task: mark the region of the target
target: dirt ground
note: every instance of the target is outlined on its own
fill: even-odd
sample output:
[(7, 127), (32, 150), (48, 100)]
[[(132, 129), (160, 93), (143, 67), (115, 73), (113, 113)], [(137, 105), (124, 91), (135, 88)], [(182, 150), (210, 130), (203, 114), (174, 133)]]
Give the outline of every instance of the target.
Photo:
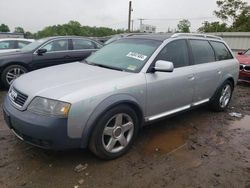
[[(16, 138), (7, 128), (3, 120), (2, 114), (0, 114), (0, 188), (22, 187), (29, 188), (41, 188), (58, 187), (63, 188), (100, 187), (104, 188), (109, 187), (113, 188), (122, 187), (162, 187), (177, 188), (181, 187), (188, 188), (218, 187), (233, 188), (250, 188), (250, 85), (241, 84), (236, 87), (229, 109), (225, 112), (218, 113), (212, 112), (205, 107), (202, 107), (153, 124), (142, 129), (139, 136), (131, 150), (124, 156), (118, 159), (110, 161), (99, 160), (87, 150), (72, 150), (60, 152), (50, 151), (37, 148), (26, 144)], [(229, 112), (236, 112), (240, 113), (244, 116), (240, 118), (230, 116)], [(75, 169), (80, 163), (83, 167), (80, 172), (76, 172)], [(5, 91), (0, 92), (2, 102)]]

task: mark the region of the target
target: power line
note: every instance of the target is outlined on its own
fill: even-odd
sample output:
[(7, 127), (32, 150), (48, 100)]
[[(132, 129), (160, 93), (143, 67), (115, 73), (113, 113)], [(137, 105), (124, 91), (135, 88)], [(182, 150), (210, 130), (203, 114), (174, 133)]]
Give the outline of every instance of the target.
[(185, 19), (192, 20), (200, 20), (213, 19), (217, 19), (217, 17), (195, 17), (193, 18), (142, 18), (144, 19), (140, 18), (135, 19), (138, 20), (152, 20), (165, 21), (169, 21), (173, 20), (173, 21)]

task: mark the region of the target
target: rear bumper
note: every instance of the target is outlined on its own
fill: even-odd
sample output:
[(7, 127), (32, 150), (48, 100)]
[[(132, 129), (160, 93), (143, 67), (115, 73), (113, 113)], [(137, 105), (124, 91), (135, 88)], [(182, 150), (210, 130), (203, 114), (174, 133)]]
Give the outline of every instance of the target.
[(43, 148), (50, 149), (60, 150), (72, 148), (80, 148), (81, 144), (81, 139), (72, 139), (68, 137), (67, 132), (67, 118), (63, 118), (48, 116), (41, 115), (37, 114), (27, 111), (20, 111), (13, 107), (7, 95), (4, 100), (3, 110), (4, 116), (5, 121), (8, 126), (15, 134), (19, 138), (30, 144)]

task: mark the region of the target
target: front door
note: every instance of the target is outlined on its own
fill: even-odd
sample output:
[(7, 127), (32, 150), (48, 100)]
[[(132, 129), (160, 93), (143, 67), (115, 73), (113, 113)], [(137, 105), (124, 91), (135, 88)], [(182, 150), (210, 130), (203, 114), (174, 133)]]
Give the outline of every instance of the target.
[(32, 67), (35, 69), (37, 69), (50, 66), (66, 63), (71, 62), (73, 61), (70, 55), (69, 44), (68, 39), (57, 39), (48, 43), (42, 47), (40, 48), (42, 49), (46, 49), (47, 51), (46, 53), (40, 54), (34, 53), (33, 56)]
[(189, 65), (189, 56), (187, 44), (187, 41), (182, 39), (173, 41), (167, 44), (159, 54), (155, 61), (160, 60), (164, 60), (168, 61), (173, 62), (174, 66), (174, 71), (169, 73), (170, 72), (160, 72), (148, 73), (146, 74), (147, 86), (147, 103), (146, 108), (147, 112), (147, 120), (154, 120), (176, 112), (184, 110), (190, 107), (192, 102), (194, 91), (194, 85), (195, 79), (192, 68)]

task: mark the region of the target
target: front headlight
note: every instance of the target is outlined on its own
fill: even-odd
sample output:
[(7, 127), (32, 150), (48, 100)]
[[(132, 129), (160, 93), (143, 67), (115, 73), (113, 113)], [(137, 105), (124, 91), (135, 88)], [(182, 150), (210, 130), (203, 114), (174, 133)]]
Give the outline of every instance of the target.
[(65, 102), (45, 98), (41, 97), (35, 97), (31, 102), (28, 107), (28, 110), (35, 113), (46, 115), (58, 116), (67, 117), (70, 108), (70, 104)]

